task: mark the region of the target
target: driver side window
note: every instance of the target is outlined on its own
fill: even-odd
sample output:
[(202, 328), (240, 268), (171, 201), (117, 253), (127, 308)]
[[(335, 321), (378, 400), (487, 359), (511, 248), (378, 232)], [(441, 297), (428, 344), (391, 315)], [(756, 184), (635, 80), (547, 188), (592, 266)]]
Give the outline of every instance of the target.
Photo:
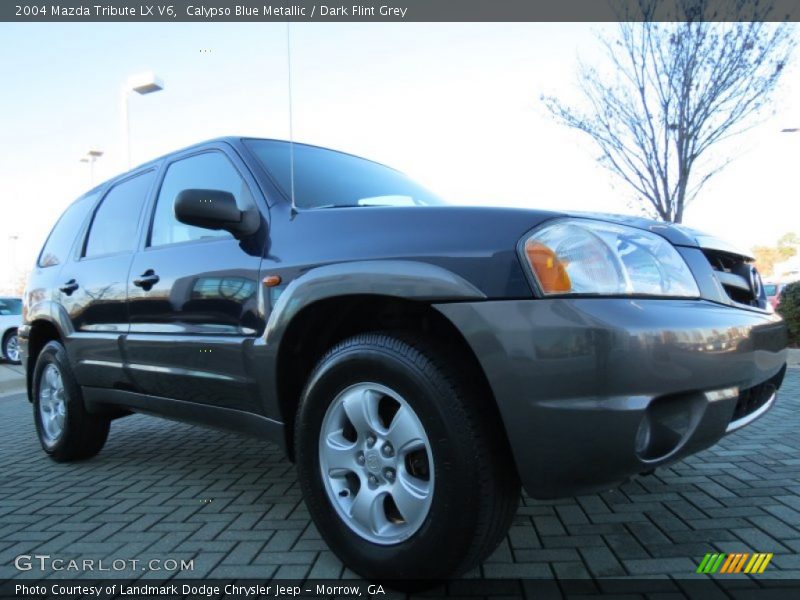
[(211, 230), (184, 224), (177, 220), (174, 213), (174, 201), (177, 194), (186, 189), (203, 189), (229, 192), (234, 196), (240, 209), (244, 209), (252, 205), (252, 198), (247, 184), (230, 161), (223, 153), (214, 151), (192, 156), (172, 163), (168, 168), (157, 199), (151, 231), (149, 246), (153, 247), (205, 239), (232, 238), (230, 233), (220, 230)]

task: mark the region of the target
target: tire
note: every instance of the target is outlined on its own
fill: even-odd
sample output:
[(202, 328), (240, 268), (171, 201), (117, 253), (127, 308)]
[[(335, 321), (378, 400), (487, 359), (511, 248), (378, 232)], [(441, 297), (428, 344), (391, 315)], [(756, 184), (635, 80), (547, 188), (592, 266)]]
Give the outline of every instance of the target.
[[(310, 513), (323, 538), (348, 567), (370, 580), (392, 580), (413, 589), (412, 580), (439, 580), (457, 576), (474, 567), (490, 555), (506, 534), (519, 503), (520, 485), (502, 426), (489, 398), (479, 391), (485, 387), (464, 372), (475, 371), (450, 358), (454, 353), (427, 340), (402, 334), (366, 333), (338, 343), (320, 359), (303, 392), (295, 424), (295, 454), (301, 488)], [(384, 452), (386, 444), (402, 439), (401, 431), (414, 431), (413, 441), (400, 448), (389, 447), (397, 462), (391, 463)], [(369, 502), (358, 502), (362, 491), (377, 499), (370, 510), (359, 510)], [(371, 414), (373, 435), (362, 433)], [(358, 413), (359, 403), (372, 408), (366, 413)], [(408, 489), (415, 490), (409, 503)]]
[(19, 350), (17, 334), (17, 330), (15, 329), (7, 332), (4, 336), (2, 342), (2, 354), (9, 363), (16, 364), (20, 364)]
[(33, 375), (33, 415), (38, 436), (43, 449), (56, 462), (65, 462), (86, 459), (97, 454), (105, 444), (109, 432), (110, 418), (91, 414), (86, 411), (80, 387), (75, 380), (64, 348), (58, 341), (50, 341), (43, 348), (37, 359)]

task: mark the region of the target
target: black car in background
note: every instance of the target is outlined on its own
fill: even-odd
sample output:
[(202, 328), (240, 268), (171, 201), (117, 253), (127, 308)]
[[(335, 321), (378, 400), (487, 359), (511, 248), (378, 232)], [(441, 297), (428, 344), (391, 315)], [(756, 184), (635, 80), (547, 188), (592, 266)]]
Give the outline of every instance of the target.
[(327, 149), (272, 140), (226, 138), (201, 144), (149, 162), (86, 193), (67, 208), (43, 247), (25, 293), (25, 322), (18, 332), (36, 427), (43, 450), (58, 462), (88, 458), (103, 448), (112, 420), (135, 411), (231, 429), (278, 443), (295, 463), (307, 506), (322, 536), (347, 565), (368, 578), (442, 578), (466, 571), (488, 556), (505, 535), (518, 504), (521, 485), (533, 497), (547, 498), (606, 488), (707, 447), (763, 414), (774, 402), (785, 371), (786, 327), (769, 311), (752, 258), (718, 241), (679, 227), (635, 218), (533, 210), (449, 206), (402, 174), (377, 163)]

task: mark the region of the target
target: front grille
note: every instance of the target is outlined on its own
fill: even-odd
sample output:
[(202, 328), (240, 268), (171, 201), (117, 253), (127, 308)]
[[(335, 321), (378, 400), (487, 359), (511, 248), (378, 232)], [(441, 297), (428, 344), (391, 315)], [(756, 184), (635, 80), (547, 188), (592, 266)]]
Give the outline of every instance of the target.
[[(703, 249), (704, 254), (708, 260), (718, 281), (730, 299), (737, 304), (761, 308), (766, 308), (766, 298), (760, 278), (747, 258), (743, 256), (722, 251), (709, 249)], [(755, 277), (757, 283), (752, 283)]]
[(737, 421), (756, 411), (769, 401), (769, 400), (781, 385), (785, 372), (785, 365), (779, 373), (768, 380), (755, 386), (740, 391), (731, 421), (733, 422)]

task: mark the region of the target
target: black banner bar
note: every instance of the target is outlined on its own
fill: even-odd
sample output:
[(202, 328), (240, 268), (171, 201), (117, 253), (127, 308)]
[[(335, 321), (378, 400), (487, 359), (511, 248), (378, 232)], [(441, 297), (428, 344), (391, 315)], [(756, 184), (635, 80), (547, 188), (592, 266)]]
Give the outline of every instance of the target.
[(798, 579), (757, 579), (696, 576), (688, 578), (682, 573), (674, 579), (610, 578), (564, 579), (465, 579), (442, 582), (432, 582), (408, 580), (389, 582), (366, 582), (362, 580), (306, 580), (252, 579), (227, 580), (215, 579), (151, 579), (146, 577), (135, 580), (115, 579), (28, 579), (0, 580), (0, 599), (39, 600), (115, 599), (142, 600), (180, 599), (251, 600), (258, 598), (304, 600), (363, 598), (373, 600), (393, 600), (408, 596), (417, 598), (533, 598), (602, 597), (606, 595), (635, 595), (668, 594), (672, 597), (697, 598), (721, 597), (742, 598), (795, 598), (800, 589)]
[(562, 0), (348, 0), (324, 2), (302, 0), (275, 2), (264, 0), (66, 0), (59, 1), (2, 0), (0, 4), (0, 21), (19, 22), (257, 22), (284, 21), (345, 22), (577, 22), (630, 21), (652, 20), (657, 21), (751, 21), (800, 21), (800, 0)]

